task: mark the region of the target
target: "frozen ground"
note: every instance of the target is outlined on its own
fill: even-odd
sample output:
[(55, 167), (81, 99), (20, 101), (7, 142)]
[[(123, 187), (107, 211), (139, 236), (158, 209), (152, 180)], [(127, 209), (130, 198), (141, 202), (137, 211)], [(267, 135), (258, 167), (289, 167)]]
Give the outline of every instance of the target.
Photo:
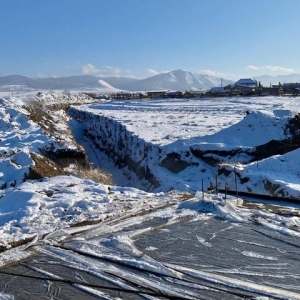
[[(246, 111), (265, 113), (269, 116), (273, 115), (278, 118), (291, 115), (298, 111), (298, 98), (270, 97), (252, 97), (250, 98), (212, 98), (192, 100), (186, 99), (175, 99), (135, 101), (111, 101), (89, 106), (83, 106), (84, 110), (110, 117), (121, 122), (131, 131), (145, 140), (155, 143), (164, 144), (168, 144), (178, 140), (184, 139), (199, 138), (205, 143), (207, 140), (207, 136), (212, 135), (241, 121), (246, 115)], [(241, 132), (243, 139), (239, 141), (241, 147), (245, 142), (254, 144), (263, 140), (265, 135), (264, 131), (257, 131), (250, 136)], [(232, 136), (233, 132), (227, 132), (226, 136), (227, 142)], [(241, 124), (241, 127), (246, 131), (249, 124)], [(273, 137), (270, 132), (266, 139), (271, 138), (276, 136), (277, 132), (275, 131)], [(253, 117), (261, 118), (261, 114)], [(266, 127), (271, 125), (266, 123)], [(212, 136), (210, 140), (212, 143)]]
[[(134, 162), (150, 169), (151, 173), (155, 175), (160, 184), (154, 191), (167, 191), (171, 189), (194, 192), (201, 186), (202, 178), (207, 189), (218, 173), (216, 165), (221, 163), (232, 175), (234, 167), (239, 173), (241, 191), (277, 197), (300, 198), (300, 191), (298, 166), (299, 160), (299, 148), (286, 154), (260, 158), (255, 156), (256, 147), (267, 143), (273, 140), (284, 140), (291, 139), (291, 133), (288, 128), (288, 124), (298, 113), (298, 98), (280, 97), (252, 97), (250, 98), (217, 98), (189, 100), (183, 99), (172, 99), (137, 101), (107, 101), (99, 104), (85, 105), (75, 109), (75, 117), (96, 140), (101, 140), (97, 136), (99, 129), (104, 138), (97, 144), (102, 148), (104, 144), (111, 147), (121, 156), (129, 152)], [(189, 166), (180, 171), (171, 172), (161, 167), (166, 157), (170, 162), (175, 154), (182, 161)], [(225, 175), (219, 176), (219, 188), (224, 189), (225, 184), (234, 191), (234, 176), (228, 176), (225, 171)], [(141, 188), (140, 180), (136, 180), (134, 186)], [(148, 149), (147, 157), (143, 158), (143, 150)], [(118, 138), (125, 149), (119, 149)], [(111, 132), (119, 132), (117, 140)], [(199, 152), (200, 158), (196, 156), (195, 152)], [(145, 183), (143, 189), (148, 190)]]
[[(299, 299), (299, 227), (298, 206), (290, 204), (273, 205), (272, 209), (259, 207), (240, 206), (242, 202), (232, 198), (225, 200), (223, 195), (198, 194), (193, 198), (177, 191), (166, 193), (148, 193), (131, 187), (109, 186), (70, 176), (63, 176), (23, 182), (23, 176), (33, 162), (29, 153), (39, 153), (39, 149), (46, 147), (64, 147), (52, 137), (44, 134), (43, 130), (29, 119), (22, 107), (24, 103), (22, 98), (4, 98), (1, 104), (0, 180), (8, 185), (1, 190), (0, 209), (0, 245), (9, 248), (12, 243), (28, 239), (28, 243), (0, 253), (0, 265), (6, 269), (0, 270), (0, 299), (27, 299), (32, 289), (33, 276), (45, 277), (31, 295), (31, 299), (56, 298), (69, 299), (76, 289), (82, 299), (162, 299), (158, 294), (163, 293), (165, 298), (176, 297), (183, 299), (242, 299), (249, 296), (259, 299)], [(283, 128), (286, 120), (297, 113), (297, 98), (239, 98), (184, 101), (116, 102), (107, 102), (83, 108), (93, 110), (120, 121), (141, 138), (167, 147), (194, 144), (205, 147), (209, 144), (225, 148), (253, 146), (266, 140), (283, 136)], [(281, 163), (265, 164), (264, 172), (271, 172), (275, 178), (282, 171), (292, 170), (293, 176), (285, 177), (295, 193), (300, 190), (296, 175), (298, 152), (280, 157), (290, 165), (284, 170)], [(66, 98), (48, 94), (43, 101), (50, 103), (67, 100)], [(115, 292), (97, 288), (97, 284), (123, 289)], [(237, 135), (240, 130), (255, 130), (254, 134), (246, 137)], [(58, 122), (58, 133), (65, 132), (64, 127)], [(125, 289), (135, 291), (135, 296), (124, 293)], [(54, 117), (62, 120), (63, 115), (55, 112)], [(68, 138), (69, 147), (77, 147)], [(24, 261), (20, 264), (7, 266), (17, 261)], [(137, 289), (145, 293), (141, 296), (136, 293)], [(253, 112), (245, 118), (247, 109)], [(4, 272), (22, 275), (9, 275)], [(261, 169), (255, 169), (260, 175)]]

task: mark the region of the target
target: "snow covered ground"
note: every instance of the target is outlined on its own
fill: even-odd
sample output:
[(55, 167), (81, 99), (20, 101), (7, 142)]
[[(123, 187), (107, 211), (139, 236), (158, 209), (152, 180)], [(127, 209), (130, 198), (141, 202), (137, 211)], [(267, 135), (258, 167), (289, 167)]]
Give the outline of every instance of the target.
[[(244, 135), (242, 130), (239, 135), (243, 139), (236, 141), (239, 146), (250, 143), (254, 145), (269, 139), (276, 138), (278, 134), (277, 130), (272, 134), (274, 124), (277, 118), (282, 118), (292, 116), (298, 109), (298, 98), (271, 97), (253, 97), (249, 98), (227, 98), (185, 99), (175, 99), (135, 101), (111, 101), (99, 104), (88, 106), (84, 106), (80, 109), (97, 113), (98, 110), (103, 116), (117, 120), (124, 124), (128, 130), (139, 136), (144, 140), (158, 144), (169, 144), (180, 139), (187, 139), (187, 142), (193, 143), (195, 138), (204, 142), (208, 140), (217, 143), (220, 139), (220, 135), (213, 138), (208, 136), (216, 133), (237, 123), (245, 118), (246, 111), (261, 112), (253, 115), (233, 131), (232, 129), (222, 133), (223, 139), (226, 139), (226, 144), (232, 144), (232, 138), (242, 129), (247, 130)], [(273, 124), (268, 123), (263, 126), (269, 129), (267, 137), (265, 131), (261, 133), (261, 122), (265, 121), (262, 114), (266, 114), (268, 118), (273, 118)], [(247, 128), (251, 122), (257, 132)]]
[[(201, 222), (212, 216), (229, 223), (256, 224), (281, 236), (287, 236), (297, 241), (300, 234), (300, 220), (296, 212), (300, 209), (297, 205), (285, 204), (287, 215), (281, 215), (275, 210), (244, 207), (240, 200), (230, 197), (225, 201), (224, 195), (214, 195), (198, 193), (194, 196), (186, 194), (182, 184), (178, 184), (180, 191), (175, 189), (169, 192), (158, 192), (148, 193), (132, 186), (137, 182), (129, 179), (118, 185), (106, 185), (89, 180), (71, 176), (57, 176), (35, 180), (25, 179), (30, 167), (35, 164), (31, 154), (40, 154), (41, 149), (77, 149), (78, 145), (66, 136), (57, 141), (57, 136), (63, 137), (68, 131), (65, 126), (71, 120), (61, 111), (50, 112), (56, 123), (55, 132), (50, 134), (31, 120), (24, 106), (29, 97), (8, 97), (1, 100), (0, 145), (0, 178), (2, 186), (0, 204), (0, 243), (2, 250), (10, 249), (0, 254), (0, 265), (5, 266), (9, 263), (29, 257), (37, 251), (46, 255), (56, 256), (70, 263), (76, 259), (63, 250), (52, 248), (62, 245), (72, 250), (79, 249), (94, 254), (105, 250), (92, 240), (96, 237), (121, 232), (127, 228), (152, 221), (159, 218), (168, 220), (169, 226), (190, 217)], [(182, 100), (124, 101), (109, 101), (88, 105), (84, 105), (76, 109), (107, 118), (118, 122), (139, 139), (158, 147), (163, 147), (165, 153), (173, 151), (185, 151), (190, 148), (205, 150), (232, 150), (247, 148), (251, 152), (255, 146), (260, 145), (274, 139), (281, 139), (289, 137), (289, 133), (285, 131), (285, 125), (298, 111), (298, 98), (264, 98), (247, 98)], [(298, 149), (283, 155), (273, 156), (257, 162), (229, 165), (228, 168), (238, 167), (241, 174), (252, 178), (251, 187), (254, 192), (261, 193), (261, 180), (277, 180), (289, 190), (289, 195), (299, 199), (300, 188), (298, 166)], [(298, 299), (297, 292), (300, 288), (283, 286), (277, 289), (255, 284), (244, 284), (233, 279), (225, 284), (229, 286), (233, 284), (262, 295), (273, 297), (286, 293), (286, 299)], [(166, 171), (162, 173), (161, 168), (152, 169), (164, 175), (166, 190), (177, 180), (187, 182), (200, 190), (199, 175), (192, 166), (183, 171), (184, 176)], [(45, 104), (50, 105), (64, 103), (88, 102), (92, 100), (84, 96), (53, 95), (44, 95), (40, 100)], [(126, 240), (127, 236), (124, 232), (114, 240), (105, 240), (112, 250), (114, 243), (126, 247), (134, 247)], [(245, 250), (243, 256), (270, 261), (277, 259), (266, 254)], [(134, 260), (134, 264), (140, 267), (158, 268), (157, 262)], [(198, 232), (197, 237), (198, 243), (207, 248), (211, 248), (211, 241), (203, 237), (204, 233)], [(87, 262), (77, 262), (81, 267), (90, 268), (91, 272), (100, 272), (101, 265), (96, 267)], [(72, 126), (73, 134), (78, 137), (82, 136), (82, 126)], [(171, 293), (168, 285), (164, 286), (172, 296), (184, 295), (184, 288)], [(161, 274), (170, 275), (170, 269), (159, 266)], [(138, 236), (150, 230), (147, 226), (134, 234)], [(210, 280), (225, 281), (224, 277), (212, 276)], [(212, 166), (208, 178), (215, 179)], [(28, 242), (16, 248), (9, 249), (23, 241)], [(184, 272), (184, 267), (176, 266), (177, 272)], [(197, 294), (189, 294), (190, 299), (197, 299)], [(233, 181), (223, 178), (224, 182), (234, 185)], [(144, 256), (133, 248), (132, 254)], [(91, 240), (91, 246), (84, 243)], [(283, 204), (278, 207), (278, 211), (282, 209)], [(147, 248), (150, 255), (152, 248)], [(116, 275), (114, 267), (111, 272)]]
[[(56, 124), (56, 131), (50, 134), (29, 119), (28, 113), (24, 108), (24, 103), (31, 99), (7, 98), (2, 100), (0, 109), (1, 117), (1, 132), (0, 151), (1, 155), (0, 168), (1, 197), (0, 206), (0, 244), (2, 248), (9, 247), (12, 243), (32, 238), (37, 235), (41, 237), (47, 233), (65, 228), (73, 224), (80, 224), (86, 222), (100, 221), (110, 217), (122, 214), (126, 210), (142, 210), (169, 202), (181, 194), (176, 195), (164, 193), (153, 194), (132, 188), (108, 186), (72, 176), (59, 176), (35, 180), (26, 180), (30, 167), (35, 165), (31, 153), (40, 154), (41, 149), (73, 149), (77, 147), (73, 140), (68, 137), (69, 132), (65, 129), (68, 121), (62, 111), (53, 111), (51, 114)], [(91, 99), (80, 96), (67, 97), (63, 95), (58, 96), (45, 95), (42, 100), (49, 105), (58, 104), (57, 99), (62, 103), (67, 102), (69, 103), (91, 101)], [(56, 142), (58, 136), (65, 144)]]
[[(104, 218), (110, 214), (115, 213), (111, 201), (107, 187), (88, 181), (70, 177), (46, 178), (41, 181), (24, 181), (24, 174), (28, 172), (29, 166), (34, 163), (29, 153), (39, 153), (40, 149), (65, 147), (50, 136), (45, 135), (43, 130), (29, 119), (23, 105), (29, 98), (6, 98), (2, 100), (1, 111), (1, 184), (3, 188), (1, 192), (1, 245), (7, 245), (13, 241), (35, 235), (62, 228), (71, 223), (79, 223), (87, 219)], [(103, 115), (119, 122), (141, 139), (173, 151), (192, 147), (204, 149), (230, 149), (240, 147), (254, 147), (270, 140), (283, 138), (286, 121), (297, 113), (298, 98), (246, 98), (186, 100), (120, 101), (109, 101), (80, 107), (81, 110)], [(253, 186), (257, 185), (257, 193), (261, 192), (258, 181), (266, 174), (284, 183), (292, 195), (298, 195), (300, 188), (298, 181), (298, 149), (282, 156), (271, 157), (262, 161), (244, 165), (239, 165), (241, 169), (253, 178)], [(41, 102), (48, 105), (63, 103), (90, 102), (90, 98), (79, 95), (66, 95), (48, 94), (42, 96)], [(56, 121), (56, 135), (66, 135), (66, 126), (68, 119), (60, 110), (51, 113)], [(171, 177), (174, 182), (180, 174), (164, 173), (165, 184), (169, 186)], [(198, 176), (187, 169), (181, 172), (190, 181)], [(77, 148), (73, 141), (66, 136), (63, 140), (69, 148)], [(196, 182), (189, 183), (201, 189), (200, 181), (198, 177)], [(32, 220), (38, 220), (36, 228), (31, 228)], [(74, 201), (70, 201), (70, 195), (78, 195)], [(131, 181), (127, 180), (122, 186), (128, 186)], [(134, 190), (142, 195), (146, 192)], [(103, 210), (103, 216), (96, 213)], [(245, 111), (252, 112), (247, 117)], [(87, 202), (93, 204), (87, 208)], [(165, 196), (154, 196), (160, 199)], [(67, 119), (62, 123), (63, 117)], [(157, 168), (157, 173), (162, 171)], [(166, 194), (166, 200), (170, 197)]]
[[(209, 187), (218, 173), (218, 165), (226, 168), (225, 164), (231, 164), (227, 167), (231, 174), (234, 168), (241, 172), (240, 178), (248, 177), (247, 172), (253, 173), (254, 181), (249, 180), (245, 182), (241, 179), (239, 184), (242, 191), (278, 197), (282, 196), (296, 199), (300, 197), (297, 164), (299, 155), (297, 150), (288, 154), (284, 154), (277, 158), (277, 164), (264, 163), (262, 158), (270, 161), (275, 158), (262, 157), (257, 153), (257, 147), (273, 140), (282, 140), (291, 139), (291, 133), (287, 127), (289, 123), (298, 113), (298, 99), (283, 97), (253, 97), (249, 98), (223, 98), (190, 100), (180, 99), (174, 100), (170, 99), (146, 101), (109, 101), (99, 104), (85, 105), (71, 109), (71, 115), (81, 123), (88, 134), (94, 138), (94, 143), (101, 148), (105, 147), (111, 149), (112, 156), (120, 156), (125, 161), (129, 159), (136, 165), (135, 169), (147, 168), (159, 183), (155, 185), (141, 182), (140, 178), (135, 181), (135, 186), (146, 190), (157, 191), (177, 190), (195, 192), (201, 187), (201, 180), (204, 180), (205, 190)], [(226, 183), (231, 190), (235, 190), (234, 176), (219, 176), (219, 188), (223, 189)], [(265, 167), (253, 169), (258, 160)], [(271, 193), (267, 182), (271, 182), (272, 189)], [(181, 163), (181, 169), (174, 168)], [(284, 176), (288, 175), (288, 179), (285, 183)], [(274, 187), (279, 184), (278, 189)]]

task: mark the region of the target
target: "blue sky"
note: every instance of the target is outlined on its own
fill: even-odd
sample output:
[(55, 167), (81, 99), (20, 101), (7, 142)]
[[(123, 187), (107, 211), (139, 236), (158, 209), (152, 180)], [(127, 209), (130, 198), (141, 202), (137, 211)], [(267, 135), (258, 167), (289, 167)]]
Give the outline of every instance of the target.
[(299, 49), (300, 1), (296, 0), (181, 0), (16, 0), (6, 1), (1, 0), (0, 41), (0, 76), (19, 74), (34, 77), (67, 76), (86, 74), (102, 76), (118, 76), (144, 78), (163, 72), (181, 68), (188, 71), (231, 79), (242, 77), (253, 77), (264, 74), (277, 75), (281, 74), (300, 73)]

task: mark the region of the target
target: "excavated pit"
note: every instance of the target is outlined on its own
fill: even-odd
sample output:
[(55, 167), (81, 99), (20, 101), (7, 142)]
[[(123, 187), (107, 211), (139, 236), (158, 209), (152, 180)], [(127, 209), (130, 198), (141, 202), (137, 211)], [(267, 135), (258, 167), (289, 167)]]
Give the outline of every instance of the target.
[[(74, 107), (70, 107), (68, 111), (69, 115), (76, 121), (81, 123), (84, 128), (84, 134), (92, 142), (94, 147), (103, 152), (108, 156), (119, 169), (125, 168), (134, 172), (139, 180), (147, 182), (144, 186), (138, 187), (148, 191), (152, 191), (161, 186), (161, 183), (149, 166), (153, 163), (153, 156), (157, 160), (156, 164), (166, 169), (176, 175), (181, 173), (187, 168), (191, 166), (196, 166), (202, 174), (208, 168), (215, 170), (215, 174), (224, 175), (228, 177), (232, 176), (233, 172), (225, 167), (220, 167), (220, 164), (224, 164), (232, 162), (235, 157), (241, 156), (246, 157), (244, 163), (248, 163), (270, 157), (274, 155), (287, 153), (300, 147), (300, 113), (288, 121), (285, 130), (286, 138), (282, 140), (272, 140), (262, 145), (250, 148), (236, 149), (227, 151), (213, 150), (202, 151), (191, 147), (186, 149), (185, 153), (178, 153), (175, 151), (167, 153), (158, 145), (152, 144), (143, 140), (127, 130), (125, 126), (119, 122), (104, 116), (94, 114), (90, 112), (79, 110)], [(251, 179), (247, 176), (243, 176), (237, 172), (236, 174), (239, 185), (247, 184)], [(266, 191), (272, 194), (275, 187), (271, 187), (268, 183), (265, 187)], [(214, 185), (215, 179), (211, 178), (210, 186)], [(250, 195), (253, 189), (248, 189)]]

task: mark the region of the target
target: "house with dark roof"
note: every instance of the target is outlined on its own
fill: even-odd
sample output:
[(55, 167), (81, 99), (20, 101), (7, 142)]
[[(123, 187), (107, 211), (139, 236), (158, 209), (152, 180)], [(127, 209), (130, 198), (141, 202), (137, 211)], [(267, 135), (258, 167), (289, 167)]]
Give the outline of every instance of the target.
[(258, 85), (257, 81), (250, 78), (245, 78), (247, 79), (240, 79), (236, 82), (233, 85), (231, 91), (232, 94), (247, 95), (251, 95), (255, 94), (256, 90), (258, 89)]
[(233, 89), (236, 86), (242, 86), (247, 87), (256, 88), (258, 85), (257, 81), (250, 78), (245, 78), (247, 79), (240, 79), (236, 82), (233, 85)]

